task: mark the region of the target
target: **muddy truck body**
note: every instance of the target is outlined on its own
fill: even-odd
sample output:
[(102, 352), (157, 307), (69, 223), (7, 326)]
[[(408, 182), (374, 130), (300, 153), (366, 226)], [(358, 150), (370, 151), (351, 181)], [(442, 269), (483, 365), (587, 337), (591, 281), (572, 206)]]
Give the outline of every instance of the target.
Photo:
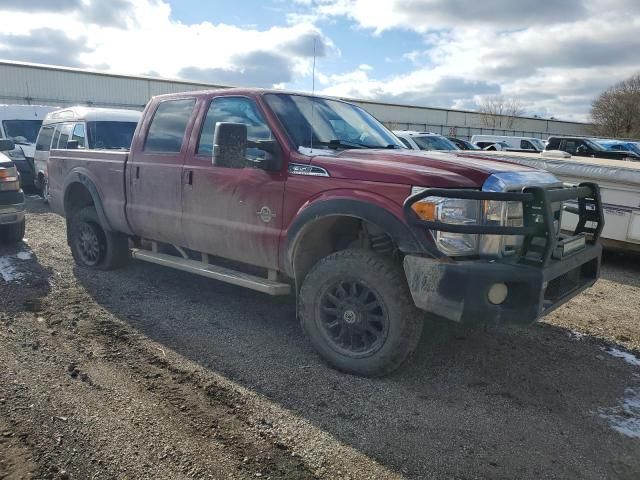
[[(549, 173), (498, 160), (472, 158), (460, 153), (416, 152), (404, 149), (398, 139), (364, 110), (339, 100), (279, 91), (232, 89), (157, 96), (150, 101), (137, 128), (129, 153), (82, 150), (54, 150), (49, 158), (50, 202), (53, 210), (66, 217), (69, 244), (76, 263), (87, 268), (108, 269), (122, 266), (130, 257), (202, 275), (269, 294), (295, 296), (300, 324), (323, 359), (339, 370), (367, 376), (383, 375), (396, 369), (418, 344), (425, 313), (460, 323), (509, 323), (530, 324), (593, 284), (598, 279), (601, 254), (598, 238), (603, 224), (598, 185), (565, 186)], [(561, 234), (559, 226), (565, 200), (579, 203), (570, 214), (578, 215), (578, 225), (572, 235)]]

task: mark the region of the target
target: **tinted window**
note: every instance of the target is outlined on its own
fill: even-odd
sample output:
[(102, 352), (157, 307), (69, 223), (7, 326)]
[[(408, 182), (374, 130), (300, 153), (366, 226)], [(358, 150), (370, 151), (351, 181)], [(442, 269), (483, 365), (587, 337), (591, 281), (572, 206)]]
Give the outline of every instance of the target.
[(74, 124), (70, 124), (64, 123), (61, 128), (60, 133), (59, 140), (57, 146), (58, 149), (65, 149), (67, 146), (67, 142), (69, 139)]
[(74, 126), (72, 136), (72, 140), (77, 141), (78, 143), (78, 148), (85, 148), (86, 144), (85, 141), (86, 135), (85, 131), (85, 127), (83, 123), (79, 123)]
[(60, 132), (62, 127), (62, 124), (57, 124), (59, 125), (56, 125), (51, 144), (51, 148), (57, 148), (58, 141), (60, 136)]
[(46, 126), (41, 129), (39, 134), (37, 138), (36, 149), (38, 151), (49, 151), (50, 149), (52, 139), (54, 131), (54, 126)]
[[(241, 123), (247, 126), (247, 138), (249, 142), (254, 142), (274, 140), (270, 129), (253, 101), (247, 98), (235, 97), (221, 97), (213, 100), (207, 113), (198, 146), (198, 155), (212, 155), (213, 149), (213, 139), (215, 127), (218, 122), (226, 122)], [(247, 158), (252, 159), (266, 158), (266, 151), (253, 147), (247, 148)]]
[(429, 135), (427, 136), (415, 136), (411, 139), (418, 145), (421, 150), (459, 150), (452, 142), (445, 138), (435, 135)]
[[(96, 149), (129, 149), (131, 144), (132, 140), (137, 124), (136, 122), (99, 121), (87, 122), (88, 135), (89, 141), (89, 148)], [(180, 149), (180, 145), (178, 145), (178, 152)]]
[(411, 145), (409, 143), (407, 140), (401, 137), (398, 137), (398, 138), (408, 149), (412, 149)]
[(43, 120), (4, 120), (3, 123), (4, 130), (7, 138), (12, 139), (17, 143), (35, 143)]
[(575, 153), (577, 149), (577, 145), (575, 141), (569, 141), (569, 140), (565, 142), (565, 146), (564, 150), (570, 153)]
[(172, 100), (161, 102), (155, 113), (148, 132), (144, 147), (144, 151), (176, 153), (180, 152), (185, 133), (186, 128), (195, 104), (195, 99), (184, 99), (182, 100)]
[(522, 149), (530, 149), (535, 150), (536, 148), (527, 140), (521, 140), (520, 147)]

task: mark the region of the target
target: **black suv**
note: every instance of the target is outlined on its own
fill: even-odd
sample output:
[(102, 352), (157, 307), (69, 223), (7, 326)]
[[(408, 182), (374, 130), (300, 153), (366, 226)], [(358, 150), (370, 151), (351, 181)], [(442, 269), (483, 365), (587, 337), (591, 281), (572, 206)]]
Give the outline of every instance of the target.
[(593, 157), (636, 161), (640, 160), (640, 156), (634, 152), (626, 151), (616, 151), (608, 150), (598, 144), (594, 141), (588, 138), (578, 137), (549, 137), (546, 145), (545, 150), (559, 150), (567, 152), (575, 156)]
[(24, 195), (20, 187), (20, 179), (15, 165), (10, 161), (9, 157), (1, 153), (4, 151), (9, 151), (14, 149), (14, 144), (12, 140), (0, 140), (0, 243), (15, 243), (19, 242), (23, 239), (25, 230), (25, 210)]

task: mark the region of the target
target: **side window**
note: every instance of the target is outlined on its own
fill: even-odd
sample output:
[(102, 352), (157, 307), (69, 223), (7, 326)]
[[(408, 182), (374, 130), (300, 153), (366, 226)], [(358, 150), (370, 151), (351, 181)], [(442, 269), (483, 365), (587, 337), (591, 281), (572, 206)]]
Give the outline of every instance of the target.
[(535, 150), (535, 147), (527, 140), (521, 140), (520, 147), (522, 149), (526, 149)]
[(411, 149), (412, 149), (411, 145), (409, 143), (406, 139), (402, 137), (398, 137), (401, 142), (405, 145), (406, 148)]
[[(198, 145), (197, 154), (211, 156), (213, 152), (213, 139), (215, 127), (218, 122), (226, 122), (241, 123), (247, 125), (247, 135), (249, 143), (274, 139), (272, 133), (253, 101), (242, 97), (218, 97), (213, 100), (207, 112)], [(258, 148), (249, 147), (247, 151), (247, 157), (257, 159), (266, 157), (266, 152)]]
[(57, 124), (53, 135), (51, 145), (51, 149), (56, 149), (58, 144), (59, 139), (61, 130), (63, 125), (61, 124)]
[(37, 138), (36, 151), (49, 151), (51, 144), (54, 131), (54, 126), (46, 126), (41, 129)]
[(182, 99), (180, 100), (170, 100), (160, 103), (155, 113), (148, 131), (144, 147), (144, 151), (150, 152), (167, 153), (179, 153), (181, 149), (187, 125), (191, 116), (195, 103), (195, 99)]
[(76, 123), (73, 129), (71, 140), (78, 141), (78, 148), (82, 149), (86, 147), (86, 136), (85, 127), (84, 123)]
[(565, 148), (564, 150), (569, 153), (576, 153), (577, 147), (576, 142), (574, 141), (567, 140), (565, 143)]
[(67, 146), (67, 141), (69, 140), (73, 126), (73, 124), (68, 123), (64, 123), (60, 131), (60, 135), (57, 148), (60, 149), (65, 149)]

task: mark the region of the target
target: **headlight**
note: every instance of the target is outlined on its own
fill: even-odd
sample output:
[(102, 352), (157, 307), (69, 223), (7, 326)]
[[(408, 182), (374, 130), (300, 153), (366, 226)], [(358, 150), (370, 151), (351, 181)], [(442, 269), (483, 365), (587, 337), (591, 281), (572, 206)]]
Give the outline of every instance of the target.
[[(439, 221), (443, 223), (459, 225), (472, 224), (479, 224), (481, 220), (481, 201), (439, 197), (429, 197), (414, 204), (412, 208), (421, 219), (432, 221)], [(478, 254), (478, 235), (446, 232), (437, 230), (433, 232), (438, 249), (449, 256), (466, 256)], [(412, 195), (424, 190), (422, 187), (412, 187)]]
[[(521, 202), (486, 201), (437, 197), (429, 197), (413, 204), (412, 208), (421, 219), (456, 225), (474, 225), (523, 226), (523, 211)], [(510, 255), (516, 252), (522, 245), (522, 236), (485, 235), (453, 233), (436, 230), (433, 233), (437, 248), (448, 256), (466, 256), (479, 254), (483, 256), (494, 256)], [(424, 191), (425, 187), (412, 187), (412, 195)]]
[(16, 149), (6, 152), (9, 157), (13, 160), (25, 160), (26, 158), (21, 148), (16, 148)]

